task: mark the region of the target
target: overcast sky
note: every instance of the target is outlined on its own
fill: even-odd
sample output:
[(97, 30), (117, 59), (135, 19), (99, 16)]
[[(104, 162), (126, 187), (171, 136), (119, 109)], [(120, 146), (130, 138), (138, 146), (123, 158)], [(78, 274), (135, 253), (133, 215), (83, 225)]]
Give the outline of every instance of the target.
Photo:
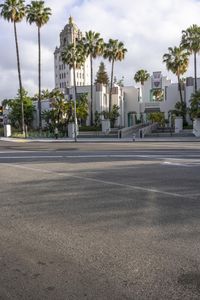
[[(62, 0), (56, 1), (50, 0), (46, 0), (46, 5), (52, 8), (52, 15), (48, 24), (42, 28), (41, 32), (42, 46), (42, 88), (54, 89), (54, 60), (53, 53), (56, 46), (59, 46), (59, 33), (68, 21), (70, 14), (74, 18), (75, 22), (82, 32), (92, 30), (100, 33), (106, 42), (110, 38), (122, 40), (128, 52), (124, 61), (116, 63), (115, 68), (115, 74), (119, 80), (124, 75), (126, 85), (134, 85), (133, 79), (135, 72), (139, 69), (146, 69), (151, 73), (154, 71), (161, 71), (170, 78), (175, 81), (175, 77), (170, 73), (167, 72), (165, 66), (162, 62), (162, 55), (166, 53), (169, 46), (178, 46), (180, 41), (182, 29), (186, 29), (193, 24), (199, 24), (200, 4), (200, 0), (116, 0)], [(16, 56), (14, 40), (13, 25), (0, 18), (0, 99), (15, 97), (18, 87), (18, 81), (16, 63)], [(17, 25), (20, 52), (23, 86), (32, 95), (37, 92), (37, 31), (34, 25), (31, 26), (24, 21)], [(190, 66), (186, 75), (193, 75), (193, 61), (191, 57)], [(109, 63), (106, 62), (108, 73), (110, 70)], [(26, 5), (30, 2), (26, 0)], [(5, 2), (0, 0), (1, 3)]]

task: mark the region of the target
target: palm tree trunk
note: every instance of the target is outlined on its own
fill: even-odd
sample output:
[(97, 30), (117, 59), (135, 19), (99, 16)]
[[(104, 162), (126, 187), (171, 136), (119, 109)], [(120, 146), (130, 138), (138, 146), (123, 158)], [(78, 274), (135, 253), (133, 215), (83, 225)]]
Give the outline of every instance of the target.
[(90, 121), (91, 119), (90, 123), (91, 121), (91, 127), (93, 124), (93, 67), (92, 56), (90, 53), (90, 59), (91, 73), (91, 114)]
[(24, 106), (23, 102), (22, 85), (21, 75), (20, 66), (19, 49), (18, 45), (17, 32), (16, 28), (16, 24), (14, 21), (14, 26), (15, 42), (16, 46), (17, 62), (18, 73), (19, 85), (20, 98), (21, 104), (21, 125), (22, 133), (24, 136), (25, 132), (24, 115)]
[(178, 77), (178, 84), (180, 95), (180, 99), (182, 106), (183, 120), (183, 124), (187, 123), (186, 122), (186, 114), (184, 110), (185, 101), (183, 99), (182, 90), (181, 86), (180, 75), (176, 76)]
[(74, 141), (77, 142), (77, 123), (76, 118), (77, 120), (76, 111), (76, 102), (77, 94), (76, 85), (75, 70), (75, 65), (74, 63), (73, 69), (74, 85), (74, 129), (75, 133), (74, 137)]
[(197, 54), (198, 53), (194, 52), (194, 70), (195, 84), (195, 92), (197, 92), (197, 69), (196, 56)]
[(41, 106), (41, 50), (40, 33), (40, 28), (38, 25), (38, 103), (39, 119), (39, 130), (42, 130), (42, 123)]
[(113, 80), (114, 66), (114, 59), (112, 60), (111, 71), (111, 82), (110, 86), (109, 101), (109, 114), (111, 112), (111, 108), (112, 94)]
[(178, 85), (180, 96), (180, 100), (183, 105), (183, 99), (181, 86), (180, 75), (176, 76), (178, 77)]

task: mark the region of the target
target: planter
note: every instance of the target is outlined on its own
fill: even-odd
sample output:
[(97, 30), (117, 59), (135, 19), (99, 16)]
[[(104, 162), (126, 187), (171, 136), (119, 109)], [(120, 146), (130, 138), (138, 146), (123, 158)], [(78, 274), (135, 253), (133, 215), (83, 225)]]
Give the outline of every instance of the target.
[(193, 133), (196, 137), (200, 137), (200, 118), (196, 118), (195, 120), (194, 118), (193, 125)]
[[(73, 138), (75, 138), (75, 124), (73, 123), (69, 123), (68, 126), (68, 137)], [(76, 124), (76, 128), (77, 134), (76, 136), (78, 136), (79, 132), (78, 131), (78, 124)]]
[(176, 117), (175, 120), (175, 133), (180, 133), (183, 129), (183, 117)]
[(110, 120), (106, 119), (107, 120), (102, 120), (102, 132), (107, 133), (111, 132), (110, 131)]
[(9, 125), (4, 125), (4, 137), (10, 137), (11, 135), (11, 125), (7, 124)]

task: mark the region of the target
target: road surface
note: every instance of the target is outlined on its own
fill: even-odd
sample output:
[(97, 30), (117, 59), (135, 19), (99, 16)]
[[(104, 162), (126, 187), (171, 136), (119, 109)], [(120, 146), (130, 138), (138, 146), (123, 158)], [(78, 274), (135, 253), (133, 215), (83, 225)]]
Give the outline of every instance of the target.
[(0, 300), (19, 299), (77, 300), (86, 299), (104, 300), (142, 299), (200, 299), (200, 143), (143, 143), (38, 143), (12, 143), (0, 141), (0, 268)]

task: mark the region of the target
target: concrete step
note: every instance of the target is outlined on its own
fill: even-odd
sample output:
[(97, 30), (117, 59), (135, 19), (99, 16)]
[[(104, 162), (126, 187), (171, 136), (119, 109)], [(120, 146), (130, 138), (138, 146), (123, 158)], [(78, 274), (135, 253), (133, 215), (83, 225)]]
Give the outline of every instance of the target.
[(117, 133), (113, 132), (111, 132), (107, 134), (103, 133), (104, 132), (94, 131), (87, 131), (83, 132), (79, 132), (78, 137), (83, 138), (95, 138), (100, 137), (105, 138), (109, 137), (107, 138), (118, 138), (118, 131)]

